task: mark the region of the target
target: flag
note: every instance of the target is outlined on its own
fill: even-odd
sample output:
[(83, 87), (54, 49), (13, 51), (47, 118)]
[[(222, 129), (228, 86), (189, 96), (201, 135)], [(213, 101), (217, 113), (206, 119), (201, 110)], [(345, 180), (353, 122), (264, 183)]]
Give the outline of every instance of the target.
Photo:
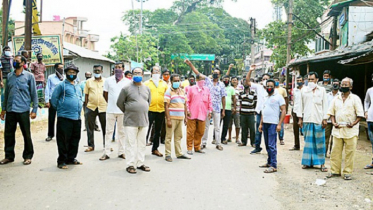
[(39, 22), (38, 12), (37, 8), (37, 4), (36, 0), (32, 0), (32, 20), (33, 30), (33, 34), (37, 35), (41, 35), (41, 33), (38, 22)]

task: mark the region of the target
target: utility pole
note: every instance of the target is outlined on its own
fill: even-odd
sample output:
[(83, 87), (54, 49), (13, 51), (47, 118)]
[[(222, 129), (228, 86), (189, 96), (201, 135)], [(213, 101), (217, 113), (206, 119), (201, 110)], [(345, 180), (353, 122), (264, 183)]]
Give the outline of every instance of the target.
[(291, 36), (293, 23), (292, 19), (293, 13), (293, 0), (289, 0), (289, 4), (288, 19), (288, 29), (287, 46), (287, 57), (286, 64), (290, 64), (289, 63), (291, 59)]
[(255, 62), (255, 41), (254, 43), (255, 35), (255, 30), (256, 32), (255, 28), (256, 20), (254, 18), (250, 18), (250, 22), (251, 34), (251, 42), (250, 40), (251, 48), (251, 64), (252, 66)]
[(32, 0), (26, 0), (26, 5), (25, 22), (25, 33), (24, 31), (25, 37), (25, 49), (28, 53), (29, 58), (31, 58), (31, 48), (32, 30)]
[(1, 47), (7, 46), (8, 42), (8, 25), (9, 21), (10, 9), (12, 1), (13, 0), (3, 0), (3, 8), (2, 25), (2, 39), (3, 37), (2, 44), (3, 46)]

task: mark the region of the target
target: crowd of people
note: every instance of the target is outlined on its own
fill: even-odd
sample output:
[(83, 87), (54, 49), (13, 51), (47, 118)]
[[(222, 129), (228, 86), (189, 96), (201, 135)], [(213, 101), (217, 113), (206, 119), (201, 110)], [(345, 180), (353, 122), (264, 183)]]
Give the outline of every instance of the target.
[[(304, 76), (297, 76), (295, 88), (291, 92), (292, 97), (288, 97), (288, 91), (280, 84), (280, 80), (266, 73), (255, 79), (252, 79), (253, 65), (243, 80), (236, 76), (230, 76), (232, 63), (224, 76), (222, 70), (217, 67), (213, 70), (212, 75), (202, 75), (190, 60), (185, 60), (192, 73), (183, 81), (184, 75), (174, 74), (157, 66), (151, 67), (151, 79), (143, 81), (144, 69), (138, 67), (126, 72), (123, 62), (116, 63), (111, 76), (107, 78), (102, 77), (103, 65), (93, 65), (93, 73), (85, 72), (86, 81), (77, 82), (79, 68), (72, 64), (65, 66), (60, 63), (54, 65), (55, 73), (49, 76), (44, 86), (44, 78), (45, 66), (42, 61), (42, 54), (38, 54), (38, 61), (30, 64), (24, 56), (20, 55), (13, 57), (10, 48), (5, 48), (1, 60), (1, 92), (2, 106), (1, 119), (5, 120), (4, 141), (5, 159), (0, 161), (1, 166), (15, 161), (15, 134), (18, 123), (24, 138), (23, 164), (30, 165), (34, 154), (30, 128), (30, 119), (35, 119), (41, 97), (48, 111), (48, 131), (46, 141), (51, 141), (56, 136), (58, 149), (57, 168), (67, 169), (69, 165), (81, 165), (77, 158), (82, 129), (81, 112), (84, 111), (84, 125), (87, 136), (87, 148), (84, 152), (93, 152), (96, 148), (94, 133), (101, 127), (103, 138), (103, 153), (99, 160), (104, 161), (109, 159), (114, 149), (112, 143), (117, 141), (117, 157), (126, 160), (126, 172), (134, 174), (139, 170), (149, 172), (151, 168), (145, 165), (146, 145), (151, 146), (151, 154), (164, 159), (169, 162), (173, 162), (171, 145), (173, 140), (176, 159), (191, 159), (194, 153), (205, 153), (210, 139), (218, 151), (223, 151), (223, 146), (235, 140), (239, 147), (252, 146), (251, 155), (262, 152), (262, 135), (268, 156), (266, 163), (260, 166), (267, 173), (277, 172), (277, 137), (280, 145), (284, 145), (284, 123), (290, 100), (292, 107), (294, 146), (291, 151), (300, 151), (300, 132), (304, 137), (305, 141), (301, 163), (304, 170), (318, 165), (322, 172), (328, 172), (324, 159), (330, 156), (331, 168), (328, 178), (342, 176), (346, 180), (351, 180), (354, 166), (354, 157), (359, 131), (359, 120), (367, 118), (369, 137), (373, 145), (373, 87), (367, 91), (364, 108), (359, 97), (351, 92), (353, 85), (353, 80), (347, 77), (341, 80), (332, 77), (330, 71), (326, 70), (320, 83), (317, 72), (311, 72)], [(182, 152), (183, 125), (186, 125), (186, 153)], [(344, 170), (342, 168), (342, 152), (344, 148), (346, 154)], [(165, 144), (164, 155), (158, 150), (161, 143)], [(209, 126), (213, 124), (213, 136), (209, 138)], [(373, 161), (364, 168), (373, 170)], [(37, 92), (40, 88), (44, 90), (41, 95)], [(234, 124), (235, 137), (231, 136)]]

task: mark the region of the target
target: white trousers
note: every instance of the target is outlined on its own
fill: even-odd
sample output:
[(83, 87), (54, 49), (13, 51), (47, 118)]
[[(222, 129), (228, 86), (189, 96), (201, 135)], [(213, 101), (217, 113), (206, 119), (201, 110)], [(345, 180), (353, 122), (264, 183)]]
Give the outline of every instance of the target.
[(125, 137), (125, 134), (123, 124), (123, 114), (106, 113), (106, 126), (105, 143), (104, 154), (110, 156), (111, 152), (112, 145), (111, 145), (113, 133), (114, 133), (114, 128), (116, 122), (116, 133), (117, 137), (116, 139), (118, 143), (118, 156), (124, 154), (124, 146), (123, 142)]
[(144, 165), (145, 158), (146, 144), (146, 136), (148, 127), (134, 127), (124, 126), (124, 130), (126, 134), (125, 137), (125, 152), (127, 167), (131, 166), (135, 167), (139, 167), (143, 165)]
[[(220, 130), (220, 123), (221, 113), (219, 113), (214, 111), (212, 112), (212, 116), (213, 122), (215, 135), (216, 145), (221, 145)], [(205, 126), (205, 130), (204, 134), (202, 138), (202, 145), (206, 145), (207, 143), (209, 133), (210, 121), (207, 115)]]

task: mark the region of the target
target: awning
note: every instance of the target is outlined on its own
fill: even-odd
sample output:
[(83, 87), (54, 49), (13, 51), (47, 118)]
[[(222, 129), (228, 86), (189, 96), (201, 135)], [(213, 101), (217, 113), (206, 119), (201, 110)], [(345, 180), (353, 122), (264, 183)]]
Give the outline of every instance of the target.
[(345, 65), (359, 65), (373, 62), (373, 50), (358, 56), (348, 59), (338, 61), (338, 63)]
[(342, 0), (344, 1), (339, 0), (338, 1), (334, 1), (336, 2), (330, 6), (330, 10), (328, 14), (328, 16), (335, 16), (339, 15), (339, 14), (342, 10), (343, 8), (347, 6), (351, 3), (356, 1), (358, 0)]
[(341, 7), (343, 7), (348, 4), (357, 0), (345, 0), (347, 1), (342, 1), (331, 5), (330, 8)]

